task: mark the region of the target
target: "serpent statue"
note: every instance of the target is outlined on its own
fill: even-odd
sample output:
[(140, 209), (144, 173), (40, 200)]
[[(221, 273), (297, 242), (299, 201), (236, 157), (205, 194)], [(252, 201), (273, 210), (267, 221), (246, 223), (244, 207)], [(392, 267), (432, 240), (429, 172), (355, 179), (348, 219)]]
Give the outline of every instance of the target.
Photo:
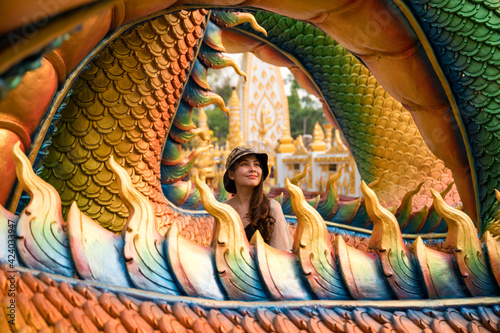
[[(0, 287), (2, 298), (0, 331), (272, 332), (499, 332), (500, 328), (500, 198), (496, 162), (500, 131), (497, 119), (500, 70), (500, 3), (494, 1), (369, 0), (364, 2), (298, 1), (150, 1), (127, 0), (31, 1), (6, 1), (0, 5), (0, 145), (2, 185), (0, 192)], [(361, 173), (363, 198), (340, 198), (335, 185), (343, 169), (329, 179), (325, 194), (308, 201), (296, 183), (306, 172), (286, 183), (287, 195), (279, 197), (294, 240), (291, 254), (269, 247), (258, 233), (248, 242), (239, 215), (223, 202), (226, 192), (216, 198), (201, 174), (186, 180), (198, 156), (211, 147), (203, 144), (187, 156), (182, 145), (205, 135), (192, 121), (192, 109), (215, 104), (229, 113), (222, 98), (211, 91), (207, 70), (233, 67), (237, 75), (246, 76), (226, 53), (252, 52), (263, 61), (289, 68), (303, 88), (320, 99), (326, 118), (340, 130)]]

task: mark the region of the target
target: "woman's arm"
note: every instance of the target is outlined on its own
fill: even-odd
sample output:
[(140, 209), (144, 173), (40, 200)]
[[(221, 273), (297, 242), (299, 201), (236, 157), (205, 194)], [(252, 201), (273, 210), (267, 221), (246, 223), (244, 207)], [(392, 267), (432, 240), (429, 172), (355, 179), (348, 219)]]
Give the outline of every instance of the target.
[(280, 205), (277, 201), (270, 199), (270, 215), (275, 218), (274, 230), (271, 236), (270, 243), (271, 246), (282, 251), (291, 252), (292, 248), (292, 239), (288, 228), (288, 224), (286, 221)]

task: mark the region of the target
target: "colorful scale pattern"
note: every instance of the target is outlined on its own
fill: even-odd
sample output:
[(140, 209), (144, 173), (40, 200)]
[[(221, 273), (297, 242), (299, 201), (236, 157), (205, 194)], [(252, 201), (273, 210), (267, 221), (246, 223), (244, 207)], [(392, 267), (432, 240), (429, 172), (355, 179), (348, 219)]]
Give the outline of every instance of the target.
[[(188, 181), (183, 181), (184, 173), (179, 173), (182, 177), (176, 176), (171, 170), (170, 166), (175, 165), (177, 171), (177, 166), (184, 159), (182, 144), (193, 140), (199, 135), (203, 135), (193, 122), (192, 117), (193, 108), (204, 107), (215, 103), (223, 110), (228, 111), (222, 98), (218, 95), (211, 91), (210, 85), (207, 81), (207, 74), (208, 68), (219, 69), (232, 66), (238, 74), (244, 75), (232, 59), (220, 53), (225, 50), (221, 38), (221, 29), (213, 22), (208, 20), (206, 32), (197, 57), (194, 62), (193, 67), (171, 128), (168, 135), (162, 157), (161, 174), (161, 180), (163, 192), (168, 200), (177, 206), (188, 209), (202, 209), (200, 196), (198, 190)], [(222, 193), (219, 197), (220, 201), (224, 201), (228, 193)], [(195, 161), (190, 158), (186, 159), (191, 163), (190, 168)], [(215, 20), (220, 25), (222, 20)], [(193, 153), (200, 150), (199, 146)], [(209, 139), (202, 137), (202, 141)], [(234, 25), (239, 23), (235, 20)]]
[[(74, 86), (66, 107), (61, 112), (61, 118), (56, 124), (57, 129), (43, 164), (42, 177), (54, 186), (61, 195), (65, 217), (72, 202), (76, 201), (81, 211), (112, 231), (119, 233), (126, 221), (129, 212), (118, 196), (118, 190), (114, 177), (107, 164), (110, 155), (128, 171), (136, 187), (154, 203), (160, 229), (173, 220), (168, 218), (172, 211), (164, 199), (159, 183), (161, 151), (185, 83), (190, 74), (190, 67), (205, 29), (207, 10), (193, 10), (168, 14), (138, 25), (124, 33), (105, 48), (98, 55), (80, 75)], [(189, 169), (177, 167), (176, 174), (185, 174)]]
[[(111, 159), (109, 163), (118, 181), (119, 195), (131, 212), (122, 238), (105, 229), (79, 211), (76, 204), (72, 205), (66, 224), (60, 214), (58, 195), (54, 188), (35, 175), (27, 158), (23, 156), (18, 143), (16, 155), (16, 170), (20, 179), (32, 179), (21, 184), (31, 196), (30, 204), (21, 214), (16, 226), (17, 248), (21, 254), (21, 264), (29, 268), (53, 272), (54, 268), (43, 265), (54, 261), (58, 254), (35, 247), (43, 241), (56, 246), (60, 241), (46, 238), (47, 232), (41, 232), (43, 227), (59, 222), (61, 239), (70, 239), (66, 249), (68, 266), (74, 265), (75, 271), (58, 274), (79, 277), (83, 280), (174, 295), (223, 300), (243, 300), (250, 301), (319, 299), (323, 300), (438, 299), (457, 298), (465, 296), (453, 290), (461, 290), (473, 296), (491, 297), (500, 294), (500, 272), (497, 268), (500, 261), (500, 244), (487, 232), (481, 242), (477, 236), (473, 221), (464, 213), (448, 206), (437, 192), (432, 191), (436, 209), (451, 227), (442, 248), (426, 246), (419, 236), (409, 248), (400, 231), (398, 222), (393, 214), (381, 206), (374, 192), (363, 181), (362, 188), (368, 213), (374, 225), (367, 247), (360, 237), (354, 237), (354, 247), (341, 237), (333, 237), (320, 214), (310, 206), (299, 188), (287, 181), (287, 186), (297, 218), (292, 252), (279, 251), (264, 243), (258, 232), (249, 245), (239, 214), (229, 206), (217, 202), (210, 188), (195, 175), (194, 179), (206, 210), (221, 222), (213, 235), (214, 240), (210, 246), (204, 246), (181, 235), (177, 224), (173, 224), (164, 237), (158, 233), (152, 204), (133, 184), (128, 172)], [(107, 253), (108, 264), (102, 265), (101, 253)], [(34, 231), (28, 238), (24, 230), (28, 228)], [(8, 239), (5, 233), (0, 235), (0, 239)], [(32, 249), (27, 253), (23, 252), (24, 247)], [(117, 282), (116, 276), (122, 276), (121, 282)], [(200, 229), (193, 232), (203, 235)], [(3, 219), (13, 217), (8, 213)], [(7, 262), (5, 256), (0, 262)]]
[(500, 103), (500, 4), (496, 1), (472, 1), (468, 0), (454, 1), (424, 0), (409, 0), (408, 4), (416, 15), (431, 44), (455, 96), (457, 100), (459, 111), (466, 130), (474, 161), (479, 189), (480, 212), (485, 230), (489, 228), (488, 221), (492, 221), (493, 215), (489, 209), (495, 202), (494, 189), (500, 188), (500, 166), (498, 154), (498, 138), (500, 138), (500, 120), (499, 115)]
[[(444, 190), (453, 179), (450, 171), (445, 167), (443, 162), (435, 157), (426, 146), (409, 112), (385, 91), (372, 74), (357, 58), (320, 30), (308, 24), (275, 14), (259, 12), (254, 14), (259, 24), (267, 30), (269, 42), (295, 57), (316, 82), (329, 105), (347, 140), (363, 179), (370, 182), (381, 176), (385, 170), (389, 170), (376, 190), (379, 197), (386, 207), (397, 205), (408, 191), (413, 189), (424, 180), (424, 188), (414, 199), (414, 209), (420, 209), (425, 205), (430, 206), (430, 188), (440, 191)], [(460, 200), (457, 192), (454, 188), (446, 199), (449, 204), (457, 204)], [(249, 30), (250, 25), (241, 26)]]
[[(496, 332), (500, 329), (500, 305), (481, 305), (469, 304), (458, 309), (451, 307), (433, 307), (429, 305), (421, 307), (400, 307), (396, 310), (364, 306), (355, 304), (347, 308), (334, 303), (329, 304), (324, 302), (319, 306), (309, 303), (299, 305), (292, 303), (282, 307), (261, 304), (251, 306), (242, 302), (226, 304), (221, 308), (220, 303), (207, 303), (200, 301), (185, 302), (156, 293), (142, 294), (110, 288), (105, 290), (93, 285), (85, 285), (74, 279), (62, 279), (32, 270), (24, 269), (17, 276), (18, 304), (19, 308), (15, 325), (10, 325), (4, 313), (0, 313), (0, 331), (5, 332), (29, 331), (94, 332), (190, 332), (203, 333), (226, 332), (319, 332), (323, 333), (338, 332)], [(7, 265), (3, 265), (0, 270), (0, 293), (6, 295), (9, 289)]]

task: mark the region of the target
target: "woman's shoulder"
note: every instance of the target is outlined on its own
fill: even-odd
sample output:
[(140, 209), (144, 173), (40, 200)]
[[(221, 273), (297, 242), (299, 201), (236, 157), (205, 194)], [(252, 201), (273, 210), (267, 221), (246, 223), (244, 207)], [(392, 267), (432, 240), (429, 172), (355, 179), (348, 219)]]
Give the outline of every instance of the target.
[(277, 201), (274, 199), (269, 199), (270, 203), (270, 208), (273, 210), (280, 210), (281, 212), (281, 204)]

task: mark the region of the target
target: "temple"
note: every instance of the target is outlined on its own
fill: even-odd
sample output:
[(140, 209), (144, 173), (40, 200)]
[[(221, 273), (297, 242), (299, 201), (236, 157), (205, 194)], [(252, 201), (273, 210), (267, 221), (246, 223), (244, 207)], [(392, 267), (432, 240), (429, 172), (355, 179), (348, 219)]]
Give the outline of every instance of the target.
[[(339, 180), (339, 194), (344, 195), (359, 196), (361, 179), (352, 155), (341, 137), (340, 131), (336, 129), (330, 123), (316, 124), (309, 143), (305, 145), (302, 135), (292, 139), (290, 130), (288, 103), (280, 68), (262, 61), (250, 53), (244, 53), (242, 65), (245, 70), (246, 78), (241, 78), (226, 103), (229, 109), (228, 122), (228, 142), (217, 142), (214, 147), (201, 154), (195, 163), (195, 170), (207, 170), (206, 179), (212, 187), (218, 188), (225, 169), (225, 161), (231, 150), (240, 145), (247, 145), (269, 155), (269, 167), (273, 171), (267, 185), (273, 194), (279, 194), (280, 190), (285, 191), (285, 178), (293, 178), (302, 172), (307, 164), (309, 169), (306, 179), (299, 184), (301, 188), (309, 193), (318, 194), (326, 190), (328, 179), (344, 166), (344, 173)], [(198, 114), (198, 128), (204, 131), (207, 137), (210, 137), (210, 131), (205, 110), (201, 108)], [(198, 139), (200, 146), (207, 146), (211, 142)]]

